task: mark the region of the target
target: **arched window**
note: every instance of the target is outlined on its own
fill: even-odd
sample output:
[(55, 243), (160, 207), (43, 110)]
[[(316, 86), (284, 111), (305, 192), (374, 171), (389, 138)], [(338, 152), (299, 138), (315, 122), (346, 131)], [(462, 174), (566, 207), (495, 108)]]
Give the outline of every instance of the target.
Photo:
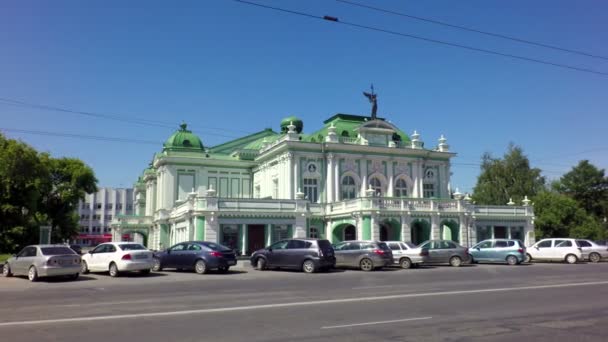
[(356, 198), (356, 184), (354, 178), (351, 176), (346, 176), (342, 178), (341, 189), (341, 196), (342, 200), (352, 199)]
[(404, 179), (401, 178), (396, 181), (394, 192), (394, 196), (397, 197), (407, 197), (408, 193), (407, 184)]
[(377, 178), (375, 177), (370, 179), (369, 184), (371, 189), (374, 190), (374, 194), (377, 196), (381, 196), (382, 194), (382, 186), (381, 181)]

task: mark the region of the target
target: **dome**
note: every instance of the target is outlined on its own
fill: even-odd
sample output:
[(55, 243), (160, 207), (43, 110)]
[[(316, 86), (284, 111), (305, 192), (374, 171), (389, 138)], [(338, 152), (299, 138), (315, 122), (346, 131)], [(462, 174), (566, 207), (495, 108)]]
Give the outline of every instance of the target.
[(303, 129), (303, 121), (295, 116), (290, 116), (286, 118), (284, 118), (281, 122), (281, 133), (287, 133), (288, 131), (288, 127), (291, 123), (292, 124), (297, 127), (295, 129), (296, 133), (301, 133)]
[(187, 123), (182, 123), (179, 130), (174, 133), (171, 137), (169, 137), (163, 145), (163, 151), (198, 151), (203, 152), (204, 148), (202, 142), (199, 137), (198, 137), (189, 130), (187, 130)]

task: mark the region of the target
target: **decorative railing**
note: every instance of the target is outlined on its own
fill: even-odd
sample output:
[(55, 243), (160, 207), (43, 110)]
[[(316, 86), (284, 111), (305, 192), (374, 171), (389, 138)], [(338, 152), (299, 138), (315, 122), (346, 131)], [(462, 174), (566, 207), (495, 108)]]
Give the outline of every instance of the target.
[(474, 214), (482, 216), (520, 216), (533, 215), (533, 208), (528, 206), (474, 206)]
[(360, 144), (360, 140), (358, 138), (354, 137), (339, 137), (339, 141), (340, 143), (349, 144)]

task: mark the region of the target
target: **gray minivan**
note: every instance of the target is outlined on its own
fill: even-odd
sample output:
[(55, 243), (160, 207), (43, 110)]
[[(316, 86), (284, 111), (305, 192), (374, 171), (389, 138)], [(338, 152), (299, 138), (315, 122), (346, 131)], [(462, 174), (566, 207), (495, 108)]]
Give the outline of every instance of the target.
[(336, 261), (336, 267), (350, 267), (359, 268), (364, 271), (371, 271), (375, 269), (380, 269), (393, 264), (393, 255), (391, 250), (386, 243), (377, 241), (345, 241), (334, 245)]

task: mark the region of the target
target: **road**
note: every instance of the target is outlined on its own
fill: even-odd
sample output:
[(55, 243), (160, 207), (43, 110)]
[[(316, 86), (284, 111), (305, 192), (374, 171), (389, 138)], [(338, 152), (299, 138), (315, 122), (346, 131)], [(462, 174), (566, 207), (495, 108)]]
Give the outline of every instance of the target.
[(0, 341), (120, 341), (131, 339), (138, 341), (480, 341), (512, 341), (517, 338), (538, 341), (605, 341), (608, 337), (608, 263), (568, 265), (548, 263), (516, 266), (496, 265), (479, 265), (456, 268), (441, 266), (407, 270), (393, 269), (368, 273), (350, 270), (310, 275), (291, 271), (257, 271), (247, 268), (224, 274), (199, 275), (183, 272), (162, 272), (145, 277), (136, 275), (113, 278), (103, 274), (83, 276), (76, 282), (54, 280), (30, 283), (24, 278), (0, 278)]

